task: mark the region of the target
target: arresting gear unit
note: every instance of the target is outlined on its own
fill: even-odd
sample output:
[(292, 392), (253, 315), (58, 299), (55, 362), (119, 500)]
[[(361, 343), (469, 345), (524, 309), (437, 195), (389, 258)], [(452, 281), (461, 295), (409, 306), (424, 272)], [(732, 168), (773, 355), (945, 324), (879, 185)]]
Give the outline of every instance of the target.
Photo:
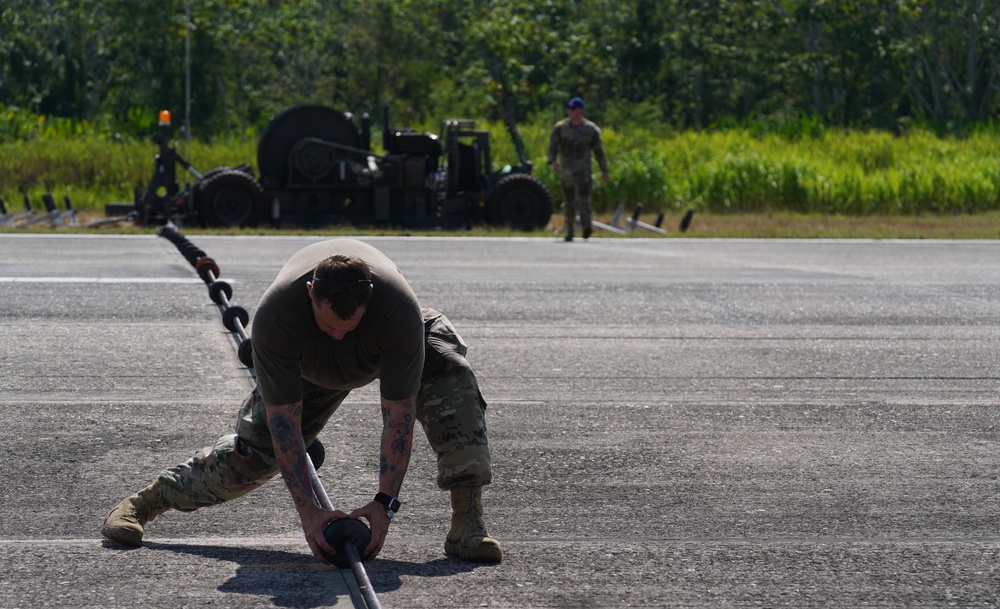
[[(542, 182), (531, 175), (532, 166), (513, 122), (507, 124), (519, 156), (519, 164), (494, 171), (489, 131), (476, 129), (474, 120), (452, 119), (442, 122), (442, 135), (391, 128), (388, 108), (383, 109), (382, 155), (371, 151), (372, 119), (367, 113), (359, 118), (321, 105), (298, 105), (273, 116), (257, 143), (257, 177), (250, 166), (218, 167), (201, 174), (169, 144), (170, 112), (161, 111), (153, 177), (145, 190), (136, 188), (134, 204), (110, 204), (105, 210), (108, 216), (122, 215), (144, 225), (255, 226), (262, 223), (307, 227), (341, 224), (411, 228), (461, 228), (481, 223), (530, 230), (546, 226), (552, 214), (552, 197)], [(176, 166), (186, 169), (197, 181), (182, 186), (178, 183)]]

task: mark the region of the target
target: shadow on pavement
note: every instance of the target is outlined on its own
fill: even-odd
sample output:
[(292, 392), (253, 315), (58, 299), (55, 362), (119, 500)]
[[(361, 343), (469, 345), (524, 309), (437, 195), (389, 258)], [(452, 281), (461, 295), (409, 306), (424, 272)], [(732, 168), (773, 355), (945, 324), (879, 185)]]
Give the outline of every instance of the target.
[[(276, 606), (304, 609), (326, 606), (330, 603), (331, 568), (319, 564), (311, 554), (228, 546), (192, 544), (176, 544), (146, 541), (143, 546), (150, 550), (174, 552), (235, 563), (238, 567), (235, 574), (217, 589), (221, 592), (265, 596), (270, 596)], [(408, 562), (393, 560), (378, 560), (365, 566), (375, 594), (396, 590), (402, 586), (402, 577), (447, 577), (496, 565), (473, 563), (446, 557), (423, 563)], [(107, 541), (106, 546), (118, 549), (132, 549)]]
[(467, 573), (480, 568), (487, 568), (495, 565), (476, 563), (449, 558), (440, 558), (426, 563), (407, 562), (392, 560), (377, 560), (370, 567), (366, 567), (369, 578), (376, 593), (396, 590), (400, 588), (402, 584), (401, 576), (420, 577), (447, 577), (462, 573)]
[(146, 541), (143, 546), (152, 550), (167, 551), (232, 562), (238, 565), (236, 573), (218, 588), (219, 592), (264, 596), (270, 596), (274, 605), (299, 609), (330, 606), (332, 593), (347, 594), (346, 590), (334, 590), (330, 589), (342, 581), (334, 574), (334, 569), (322, 565), (315, 560), (311, 554), (228, 546), (185, 544), (172, 544)]

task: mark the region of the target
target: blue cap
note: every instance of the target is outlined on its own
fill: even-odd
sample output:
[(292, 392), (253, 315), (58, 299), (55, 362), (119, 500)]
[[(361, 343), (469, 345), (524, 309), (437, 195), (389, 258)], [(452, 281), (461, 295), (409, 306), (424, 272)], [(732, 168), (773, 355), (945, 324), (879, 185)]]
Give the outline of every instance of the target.
[(579, 97), (575, 97), (567, 102), (566, 107), (572, 109), (584, 108), (584, 104), (583, 100)]

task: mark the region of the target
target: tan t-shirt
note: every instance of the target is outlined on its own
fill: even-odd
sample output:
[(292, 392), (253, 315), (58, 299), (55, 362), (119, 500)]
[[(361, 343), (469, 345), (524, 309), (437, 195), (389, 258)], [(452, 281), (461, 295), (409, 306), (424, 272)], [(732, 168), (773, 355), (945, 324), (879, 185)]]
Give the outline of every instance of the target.
[[(332, 239), (307, 246), (291, 257), (261, 299), (252, 322), (253, 357), (258, 386), (265, 403), (288, 404), (303, 399), (302, 379), (331, 390), (348, 390), (361, 387), (380, 377), (380, 390), (383, 398), (396, 401), (417, 395), (424, 360), (423, 323), (418, 300), (394, 263), (374, 247), (354, 239)], [(373, 293), (358, 327), (336, 341), (321, 331), (314, 319), (306, 285), (319, 261), (336, 254), (356, 256), (369, 264), (373, 277)]]

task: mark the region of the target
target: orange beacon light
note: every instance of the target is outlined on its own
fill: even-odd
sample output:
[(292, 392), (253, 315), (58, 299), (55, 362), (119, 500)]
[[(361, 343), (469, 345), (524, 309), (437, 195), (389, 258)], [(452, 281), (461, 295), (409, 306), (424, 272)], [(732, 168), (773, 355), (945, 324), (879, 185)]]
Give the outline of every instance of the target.
[(171, 116), (169, 110), (161, 110), (159, 113), (159, 126), (169, 126), (171, 122)]

